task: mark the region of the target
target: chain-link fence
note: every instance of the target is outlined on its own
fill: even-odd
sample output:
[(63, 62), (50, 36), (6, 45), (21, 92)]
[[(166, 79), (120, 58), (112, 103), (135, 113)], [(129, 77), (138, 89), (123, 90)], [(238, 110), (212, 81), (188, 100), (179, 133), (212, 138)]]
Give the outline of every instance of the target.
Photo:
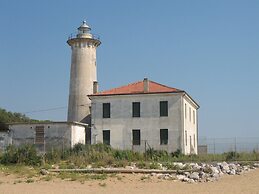
[(213, 154), (228, 152), (232, 152), (230, 151), (237, 152), (258, 152), (259, 150), (259, 137), (243, 137), (223, 138), (212, 138), (200, 137), (198, 141), (200, 150), (200, 154), (201, 152), (205, 153), (205, 152)]

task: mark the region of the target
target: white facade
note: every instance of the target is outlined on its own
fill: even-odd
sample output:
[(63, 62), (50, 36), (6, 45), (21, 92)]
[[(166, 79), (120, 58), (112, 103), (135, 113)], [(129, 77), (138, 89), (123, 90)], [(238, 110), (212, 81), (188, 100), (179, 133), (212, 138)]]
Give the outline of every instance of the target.
[[(75, 144), (80, 143), (85, 144), (85, 130), (86, 124), (75, 122), (45, 122), (41, 123), (14, 123), (9, 124), (9, 128), (8, 133), (11, 140), (11, 144), (18, 146), (24, 144), (34, 144), (39, 151), (48, 151), (54, 149), (59, 149), (70, 148), (74, 146)], [(37, 134), (37, 129), (41, 130), (39, 134)]]
[[(177, 151), (179, 149), (185, 154), (191, 154), (189, 153), (197, 154), (197, 120), (194, 123), (192, 117), (190, 121), (189, 114), (186, 118), (185, 115), (184, 104), (191, 108), (191, 111), (195, 111), (195, 116), (197, 113), (198, 105), (184, 92), (182, 93), (168, 93), (146, 94), (117, 95), (91, 96), (92, 104), (92, 143), (103, 143), (103, 130), (110, 130), (110, 144), (113, 148), (122, 149), (132, 149), (136, 151), (142, 151), (151, 147), (157, 150), (167, 150), (169, 153)], [(160, 101), (168, 101), (168, 116), (160, 116)], [(132, 117), (132, 102), (140, 102), (140, 117)], [(165, 145), (161, 145), (160, 129), (168, 129), (168, 143)], [(132, 130), (136, 130), (136, 129), (140, 130), (140, 139), (141, 141), (140, 145), (133, 145), (133, 134)], [(103, 118), (103, 103), (110, 103), (110, 118)], [(187, 136), (187, 144), (185, 142), (185, 130), (187, 131), (187, 135), (194, 139), (190, 140)], [(190, 149), (190, 142), (192, 145), (192, 149)]]
[(74, 121), (80, 122), (89, 123), (90, 119), (90, 109), (89, 109), (91, 101), (86, 96), (93, 93), (93, 84), (97, 79), (97, 75), (96, 68), (97, 70), (96, 57), (96, 48), (102, 43), (90, 33), (91, 28), (84, 22), (78, 29), (78, 34), (74, 37), (70, 37), (67, 42), (71, 48), (72, 52), (71, 59), (70, 82), (69, 95), (68, 112), (68, 116), (67, 120), (71, 122)]

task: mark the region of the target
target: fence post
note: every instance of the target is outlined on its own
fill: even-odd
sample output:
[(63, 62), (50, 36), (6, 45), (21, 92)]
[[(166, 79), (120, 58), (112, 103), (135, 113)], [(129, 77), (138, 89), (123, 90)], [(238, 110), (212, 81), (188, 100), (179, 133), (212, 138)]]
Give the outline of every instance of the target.
[(214, 156), (216, 151), (215, 142), (215, 137), (213, 140), (213, 150)]
[(145, 156), (145, 162), (147, 159), (147, 155), (146, 150), (147, 152), (146, 148), (147, 140), (145, 140), (145, 149), (144, 147), (145, 151), (145, 154), (144, 152)]

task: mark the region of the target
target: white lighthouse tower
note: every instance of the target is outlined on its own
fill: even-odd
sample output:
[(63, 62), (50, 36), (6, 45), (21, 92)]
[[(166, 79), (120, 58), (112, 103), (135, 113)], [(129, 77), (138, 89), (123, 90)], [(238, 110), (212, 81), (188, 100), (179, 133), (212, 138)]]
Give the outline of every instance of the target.
[(91, 32), (91, 28), (87, 24), (85, 20), (82, 25), (78, 28), (78, 32), (76, 36), (72, 36), (68, 39), (67, 43), (68, 43), (72, 50), (71, 62), (70, 81), (69, 95), (68, 114), (67, 121), (74, 121), (88, 123), (90, 122), (90, 101), (87, 95), (93, 94), (93, 85), (97, 80), (97, 73), (96, 68), (97, 70), (96, 57), (96, 49), (101, 43), (99, 39), (94, 36)]

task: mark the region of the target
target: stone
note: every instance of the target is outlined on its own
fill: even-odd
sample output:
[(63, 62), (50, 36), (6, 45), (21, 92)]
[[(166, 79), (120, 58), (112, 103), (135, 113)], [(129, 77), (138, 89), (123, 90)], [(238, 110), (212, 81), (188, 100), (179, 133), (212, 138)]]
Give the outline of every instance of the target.
[(185, 175), (176, 175), (176, 178), (179, 180), (183, 181), (186, 177)]
[(50, 172), (45, 169), (41, 169), (40, 172), (40, 174), (44, 175), (48, 175), (49, 173)]
[(176, 166), (181, 169), (185, 167), (185, 164), (178, 162), (174, 162), (173, 165)]
[(212, 166), (210, 168), (212, 172), (212, 173), (216, 173), (219, 174), (219, 171), (216, 167)]
[(195, 180), (199, 180), (199, 173), (198, 172), (194, 172), (190, 174), (189, 178)]
[(190, 183), (194, 183), (195, 181), (192, 179), (190, 179), (186, 182)]
[(204, 179), (208, 176), (207, 175), (206, 173), (201, 171), (200, 173), (199, 171), (199, 177), (200, 179)]
[(229, 175), (235, 175), (236, 174), (236, 170), (235, 169), (231, 169), (233, 170), (230, 170)]

